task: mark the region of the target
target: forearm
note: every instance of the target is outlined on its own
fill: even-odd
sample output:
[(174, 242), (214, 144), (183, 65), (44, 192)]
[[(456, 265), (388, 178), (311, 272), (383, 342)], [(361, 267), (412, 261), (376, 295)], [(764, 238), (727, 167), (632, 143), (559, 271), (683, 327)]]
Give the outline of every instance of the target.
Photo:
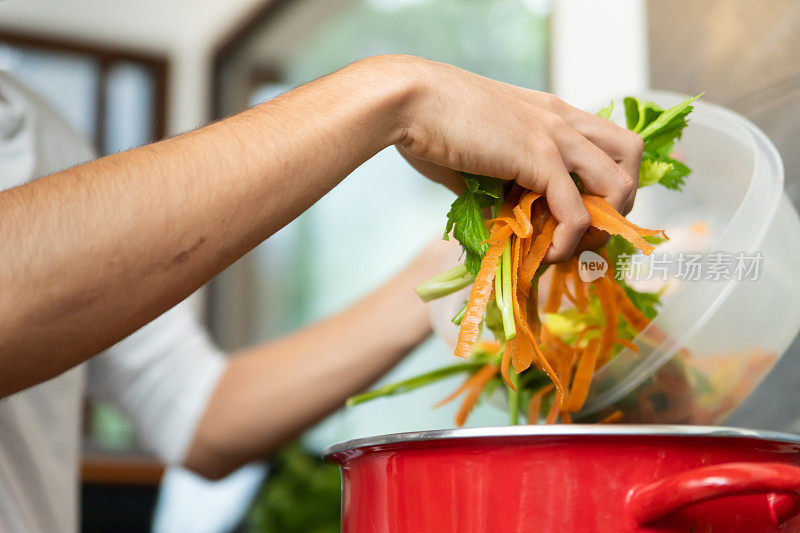
[(207, 476), (218, 477), (251, 460), (266, 457), (289, 439), (341, 406), (347, 397), (364, 389), (389, 369), (430, 333), (426, 308), (411, 288), (442, 268), (442, 255), (429, 256), (416, 262), (378, 290), (338, 315), (275, 342), (246, 351), (234, 357), (219, 384), (202, 419), (186, 462), (187, 466)]
[(366, 159), (397, 140), (402, 130), (399, 111), (410, 91), (384, 64), (378, 68), (351, 67), (226, 120), (179, 137), (79, 166), (0, 194), (0, 324), (0, 397), (58, 374), (116, 342), (165, 311), (303, 211)]

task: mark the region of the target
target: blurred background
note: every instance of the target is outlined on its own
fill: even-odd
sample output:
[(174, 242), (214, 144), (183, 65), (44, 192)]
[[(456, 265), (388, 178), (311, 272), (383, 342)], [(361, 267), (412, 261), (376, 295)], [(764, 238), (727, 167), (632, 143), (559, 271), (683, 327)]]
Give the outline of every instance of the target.
[[(121, 1), (113, 0), (6, 0), (0, 3), (0, 69), (10, 71), (46, 98), (104, 155), (137, 146), (235, 113), (363, 57), (384, 53), (407, 53), (442, 61), (506, 82), (555, 93), (574, 104), (593, 109), (622, 94), (651, 87), (689, 93), (706, 92), (706, 99), (732, 108), (756, 122), (780, 148), (787, 170), (787, 189), (796, 206), (800, 203), (800, 152), (795, 148), (800, 132), (800, 4), (791, 0), (608, 0), (226, 0)], [(396, 400), (388, 399), (334, 414), (270, 463), (250, 466), (219, 483), (205, 483), (180, 470), (169, 471), (140, 449), (134, 427), (111, 405), (87, 404), (83, 469), (83, 531), (158, 531), (338, 531), (338, 472), (316, 459), (324, 446), (356, 436), (451, 426), (455, 407), (429, 408), (454, 386), (449, 382)], [(230, 351), (273, 338), (337, 311), (378, 285), (442, 230), (443, 217), (452, 195), (415, 174), (391, 148), (364, 164), (330, 194), (191, 298), (219, 345)], [(798, 383), (797, 342), (755, 396), (735, 414), (730, 424), (785, 430), (800, 414), (800, 398), (781, 398), (773, 391)], [(440, 365), (451, 357), (443, 344), (432, 338), (384, 378), (391, 382)], [(470, 418), (470, 425), (503, 424), (503, 414), (484, 406)]]

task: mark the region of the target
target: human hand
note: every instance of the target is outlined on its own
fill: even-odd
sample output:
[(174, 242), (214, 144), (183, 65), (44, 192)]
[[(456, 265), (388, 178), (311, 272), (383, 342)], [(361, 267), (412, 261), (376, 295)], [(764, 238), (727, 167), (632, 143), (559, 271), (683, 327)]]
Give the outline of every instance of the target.
[(491, 80), (448, 65), (411, 57), (389, 56), (395, 67), (411, 79), (414, 89), (405, 108), (403, 136), (396, 145), (401, 154), (421, 173), (457, 191), (462, 187), (459, 171), (515, 180), (522, 186), (546, 196), (551, 210), (558, 223), (546, 262), (564, 261), (577, 251), (601, 247), (609, 236), (589, 227), (589, 216), (569, 173), (573, 172), (578, 175), (586, 191), (602, 197), (624, 215), (632, 208), (636, 193), (642, 152), (642, 140), (638, 135), (596, 115), (577, 109), (550, 94), (526, 89)]

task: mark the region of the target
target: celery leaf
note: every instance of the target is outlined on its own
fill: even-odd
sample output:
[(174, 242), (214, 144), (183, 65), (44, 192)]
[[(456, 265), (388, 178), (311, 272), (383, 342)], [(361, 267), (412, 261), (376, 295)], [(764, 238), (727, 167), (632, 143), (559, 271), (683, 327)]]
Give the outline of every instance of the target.
[(486, 241), (489, 237), (489, 232), (485, 225), (482, 210), (503, 199), (503, 181), (499, 179), (463, 173), (465, 188), (464, 192), (454, 200), (447, 214), (447, 223), (443, 238), (448, 241), (451, 231), (453, 236), (462, 246), (465, 256), (465, 267), (472, 276), (477, 276), (480, 269), (480, 264), (488, 248)]

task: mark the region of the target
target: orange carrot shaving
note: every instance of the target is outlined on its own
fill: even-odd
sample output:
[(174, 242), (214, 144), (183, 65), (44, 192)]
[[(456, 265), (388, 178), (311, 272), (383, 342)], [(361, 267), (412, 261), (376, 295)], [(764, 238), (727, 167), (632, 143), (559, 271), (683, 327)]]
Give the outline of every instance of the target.
[[(565, 411), (566, 403), (569, 393), (569, 386), (572, 379), (572, 370), (574, 362), (577, 359), (579, 350), (570, 346), (569, 350), (564, 351), (562, 356), (559, 360), (558, 365), (558, 374), (563, 386), (559, 407), (561, 411)], [(567, 422), (562, 415), (562, 421)]]
[[(533, 359), (533, 350), (531, 344), (537, 342), (533, 333), (530, 329), (525, 315), (527, 311), (527, 306), (524, 295), (520, 295), (517, 290), (518, 280), (518, 271), (521, 242), (519, 238), (515, 238), (512, 247), (511, 259), (512, 271), (511, 275), (512, 293), (512, 308), (515, 322), (519, 330), (514, 338), (510, 342), (512, 352), (511, 357), (511, 362), (516, 372), (520, 373), (529, 367)], [(521, 303), (526, 303), (523, 309)]]
[(440, 407), (450, 402), (456, 398), (460, 395), (466, 390), (472, 387), (472, 385), (477, 381), (478, 371), (476, 373), (470, 376), (454, 391), (452, 393), (435, 404), (433, 407), (436, 408)]
[(493, 376), (497, 371), (496, 365), (488, 364), (469, 377), (452, 393), (445, 398), (441, 400), (434, 405), (434, 409), (440, 407), (450, 402), (462, 394), (465, 390), (473, 388), (477, 384), (483, 379), (485, 378), (485, 374), (489, 373), (488, 367), (494, 367), (494, 371), (491, 375)]
[[(521, 351), (526, 349), (525, 342), (520, 342), (524, 334), (518, 331), (516, 336), (506, 343), (506, 351), (503, 356), (508, 355), (508, 358), (504, 357), (502, 370), (504, 371), (503, 376), (506, 382), (512, 390), (516, 390), (511, 381), (508, 375), (508, 361), (510, 361), (519, 374), (520, 358)], [(512, 287), (511, 294), (512, 300), (511, 305), (515, 323), (521, 325), (522, 321), (519, 311), (519, 301), (516, 290), (517, 282), (517, 269), (521, 243), (519, 237), (512, 239), (511, 254), (511, 283)]]
[(587, 397), (597, 359), (599, 344), (599, 339), (591, 339), (582, 351), (571, 387), (570, 393), (565, 408), (568, 412), (578, 412), (583, 406)]
[(571, 293), (569, 289), (569, 285), (568, 281), (570, 281), (572, 273), (569, 265), (565, 264), (559, 264), (556, 268), (562, 270), (563, 274), (560, 278), (561, 288), (562, 295), (566, 297), (569, 301), (577, 307), (577, 298)]
[(537, 211), (546, 213), (547, 217), (543, 223), (541, 231), (532, 239), (530, 246), (526, 254), (520, 258), (522, 262), (519, 273), (519, 286), (521, 291), (525, 294), (529, 294), (531, 289), (531, 283), (552, 241), (554, 231), (557, 224), (555, 220), (550, 214), (546, 204), (541, 203), (536, 205)]
[(531, 337), (519, 331), (518, 334), (509, 342), (513, 347), (511, 355), (511, 363), (516, 373), (519, 374), (531, 366), (534, 358), (534, 350), (532, 342), (536, 342)]
[[(560, 378), (539, 346), (535, 336), (534, 336), (531, 344), (539, 367), (546, 373), (553, 383), (556, 389), (560, 391), (562, 390), (562, 384)], [(546, 343), (545, 339), (549, 332), (543, 325), (541, 331), (541, 338)]]
[(614, 283), (606, 277), (601, 277), (593, 283), (602, 309), (605, 320), (602, 332), (598, 358), (598, 362), (600, 366), (606, 363), (610, 358), (617, 336), (618, 315), (617, 312), (617, 299), (614, 294), (613, 287)]
[(546, 424), (553, 424), (557, 422), (560, 412), (560, 408), (562, 401), (563, 395), (562, 391), (558, 390), (555, 393), (550, 409), (546, 418)]
[(493, 282), (498, 263), (505, 247), (505, 240), (491, 245), (482, 261), (480, 269), (470, 293), (465, 313), (460, 327), (455, 355), (461, 357), (466, 358), (470, 356), (474, 345), (480, 335), (480, 326), (493, 286)]
[(510, 226), (506, 225), (502, 221), (492, 226), (492, 231), (489, 238), (484, 242), (491, 244), (502, 242), (504, 243), (510, 236), (514, 234), (513, 230)]
[(559, 337), (555, 335), (544, 325), (542, 327), (542, 335), (541, 335), (543, 343), (557, 353), (558, 357), (563, 357), (568, 351), (569, 353), (572, 348)]
[(606, 417), (597, 423), (606, 424), (617, 423), (623, 420), (623, 414), (621, 410), (617, 410)]
[(636, 345), (631, 341), (626, 339), (618, 338), (617, 337), (616, 342), (616, 343), (637, 353), (640, 351), (638, 346)]
[[(534, 279), (551, 244), (558, 223), (542, 196), (514, 185), (508, 193), (496, 217), (486, 223), (489, 229), (488, 248), (472, 287), (459, 331), (455, 355), (469, 358), (478, 339), (487, 304), (494, 296), (494, 282), (498, 271), (502, 270), (504, 295), (508, 288), (506, 276), (510, 276), (510, 302), (500, 302), (504, 320), (513, 319), (515, 328), (505, 321), (506, 332), (516, 330), (516, 334), (505, 343), (500, 364), (487, 364), (467, 380), (452, 394), (436, 405), (446, 403), (467, 392), (456, 418), (456, 425), (462, 426), (488, 382), (499, 373), (510, 388), (516, 390), (510, 378), (510, 366), (518, 375), (534, 365), (546, 373), (552, 383), (532, 396), (528, 404), (529, 422), (537, 422), (545, 394), (553, 393), (553, 401), (546, 417), (547, 424), (560, 420), (571, 423), (572, 414), (581, 410), (587, 398), (594, 371), (610, 360), (616, 344), (637, 351), (637, 346), (625, 339), (616, 338), (620, 315), (639, 332), (651, 323), (635, 306), (614, 277), (613, 269), (590, 284), (581, 280), (579, 260), (573, 259), (551, 268), (550, 288), (543, 309), (547, 313), (558, 313), (564, 298), (572, 302), (580, 313), (589, 313), (589, 287), (594, 287), (604, 318), (603, 327), (584, 325), (572, 346), (542, 325), (539, 316), (538, 289)], [(643, 237), (664, 234), (660, 231), (642, 228), (629, 222), (600, 197), (583, 194), (582, 199), (595, 228), (620, 235), (647, 255), (654, 249)], [(508, 271), (509, 257), (505, 256), (505, 264), (499, 268), (501, 257), (509, 246), (511, 271)], [(500, 343), (481, 347), (496, 352)], [(623, 415), (614, 412), (607, 420), (616, 421)], [(511, 303), (511, 312), (504, 306)], [(585, 338), (590, 332), (595, 334), (590, 338)]]
[(530, 237), (532, 234), (534, 229), (532, 223), (532, 205), (534, 201), (538, 199), (541, 195), (529, 191), (524, 193), (519, 203), (513, 209), (514, 215), (519, 225), (524, 228), (529, 228), (528, 234), (517, 234), (521, 237)]
[(581, 346), (584, 339), (587, 335), (594, 332), (599, 330), (601, 328), (598, 326), (588, 326), (578, 333), (575, 343), (576, 346)]
[(529, 238), (520, 238), (520, 254), (518, 258), (519, 264), (517, 268), (519, 271), (521, 268), (522, 260), (526, 257), (531, 246), (532, 238), (528, 237)]
[[(561, 389), (561, 383), (549, 362), (539, 348), (537, 334), (531, 329), (528, 314), (528, 303), (524, 293), (518, 291), (518, 276), (519, 262), (521, 255), (521, 240), (517, 238), (512, 249), (512, 306), (516, 324), (519, 330), (510, 347), (512, 354), (511, 360), (516, 372), (519, 373), (530, 367), (535, 355), (541, 367), (555, 383), (557, 388)], [(540, 325), (537, 311), (535, 315), (537, 330)]]
[(522, 239), (517, 237), (512, 240), (511, 253), (511, 266), (512, 270), (511, 274), (512, 294), (512, 299), (515, 316), (517, 320), (519, 320), (517, 290), (518, 283), (519, 261), (521, 251)]
[(563, 279), (564, 274), (562, 270), (555, 268), (553, 271), (550, 281), (550, 289), (544, 308), (544, 313), (556, 313), (560, 309), (563, 293)]
[(633, 303), (628, 297), (624, 290), (616, 284), (617, 289), (615, 291), (616, 300), (621, 315), (636, 331), (641, 331), (647, 327), (651, 322)]
[(538, 287), (534, 286), (530, 295), (530, 298), (527, 298), (525, 302), (527, 321), (531, 330), (534, 334), (535, 338), (539, 338), (541, 330), (541, 321), (538, 309)]
[(489, 227), (495, 224), (505, 224), (511, 229), (512, 233), (522, 237), (529, 237), (532, 232), (532, 227), (529, 220), (526, 219), (527, 225), (523, 225), (518, 222), (518, 219), (505, 216), (489, 219), (485, 224)]
[(497, 354), (503, 345), (497, 341), (481, 340), (477, 342), (477, 346), (482, 349), (493, 354)]
[(586, 290), (586, 286), (580, 276), (580, 264), (577, 258), (576, 258), (571, 261), (571, 278), (573, 286), (573, 290), (575, 295), (575, 303), (576, 307), (579, 311), (584, 313), (588, 312), (588, 304)]
[(551, 380), (558, 391), (562, 391), (562, 385), (560, 380), (542, 351), (537, 342), (532, 344), (533, 348), (540, 366), (545, 372)]
[(505, 223), (516, 235), (523, 238), (527, 238), (531, 236), (533, 232), (533, 227), (531, 217), (531, 207), (534, 201), (542, 196), (529, 191), (522, 195), (520, 202), (511, 209), (511, 213), (509, 215), (509, 206), (512, 205), (508, 200), (504, 203), (500, 213), (497, 217), (486, 222), (487, 227), (499, 222)]
[[(621, 286), (616, 283), (612, 283), (617, 301), (618, 308), (621, 315), (636, 331), (641, 333), (647, 331), (642, 338), (654, 344), (665, 342), (668, 338), (667, 334), (660, 328), (655, 326), (650, 327), (652, 321), (647, 317), (635, 306)], [(690, 352), (685, 348), (681, 348), (679, 352), (683, 357), (690, 357)], [(638, 347), (634, 351), (638, 351)]]
[(532, 191), (526, 191), (522, 196), (518, 204), (514, 208), (514, 214), (518, 217), (524, 217), (531, 221), (532, 221), (532, 206), (535, 201), (542, 196)]
[(531, 397), (529, 401), (527, 417), (529, 425), (530, 424), (538, 423), (543, 397), (554, 389), (552, 384), (541, 388), (535, 393)]
[(496, 374), (498, 369), (496, 365), (488, 364), (475, 374), (477, 378), (471, 387), (456, 415), (455, 422), (458, 427), (462, 427), (468, 416), (474, 407), (483, 390), (488, 383)]
[(642, 228), (633, 224), (626, 219), (601, 197), (586, 194), (582, 194), (582, 199), (591, 219), (591, 225), (597, 228), (612, 234), (617, 234), (623, 237), (646, 255), (650, 254), (655, 248), (641, 237), (646, 236), (660, 236), (667, 238), (663, 230), (651, 230)]
[[(624, 290), (618, 284), (613, 284), (615, 288), (618, 308), (621, 315), (637, 332), (643, 332), (646, 328), (647, 332), (644, 338), (654, 343), (659, 343), (664, 342), (668, 338), (665, 332), (661, 329), (655, 326), (647, 328), (651, 324), (651, 320), (642, 313), (633, 303), (628, 297)], [(689, 354), (686, 349), (682, 348), (680, 353)]]

